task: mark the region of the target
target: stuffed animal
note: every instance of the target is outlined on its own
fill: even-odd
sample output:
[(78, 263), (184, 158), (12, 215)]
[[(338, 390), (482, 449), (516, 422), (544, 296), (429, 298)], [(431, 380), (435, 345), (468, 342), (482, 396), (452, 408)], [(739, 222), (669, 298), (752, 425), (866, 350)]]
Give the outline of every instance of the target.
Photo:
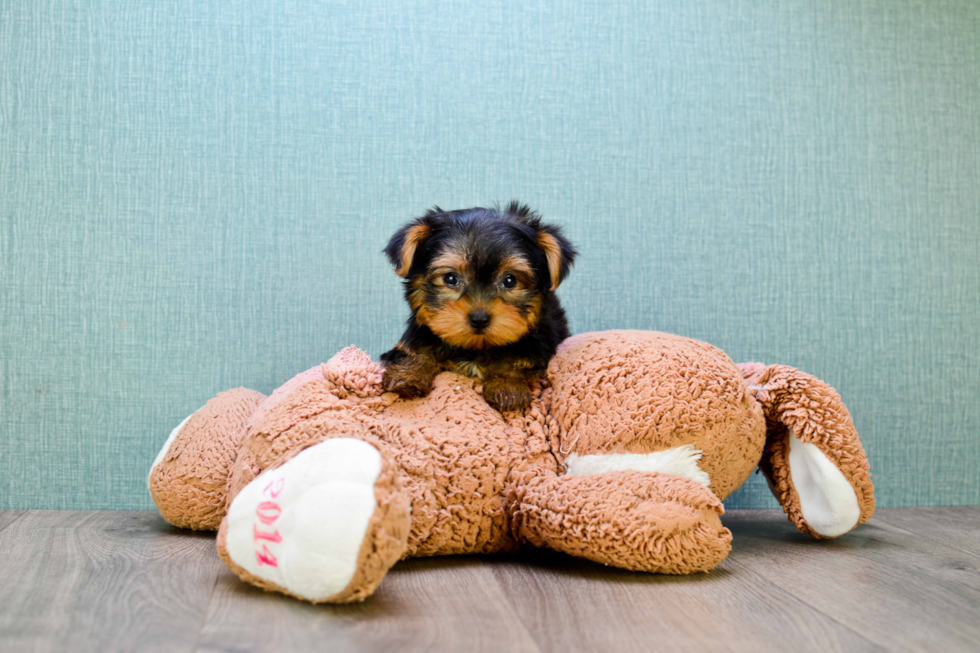
[(150, 470), (148, 488), (163, 517), (177, 527), (217, 531), (218, 552), (231, 569), (245, 581), (315, 603), (359, 601), (371, 595), (395, 562), (408, 557), (510, 551), (524, 544), (549, 548), (629, 570), (675, 574), (709, 571), (728, 555), (732, 533), (721, 524), (722, 502), (759, 466), (795, 527), (816, 537), (837, 537), (869, 519), (875, 507), (868, 463), (848, 413), (836, 391), (815, 378), (785, 365), (735, 364), (720, 350), (702, 342), (657, 332), (609, 331), (577, 335), (562, 343), (527, 412), (500, 414), (482, 399), (480, 381), (450, 372), (440, 374), (429, 397), (407, 400), (381, 390), (382, 368), (354, 346), (343, 350), (324, 365), (302, 372), (267, 397), (243, 388), (220, 393), (174, 429)]

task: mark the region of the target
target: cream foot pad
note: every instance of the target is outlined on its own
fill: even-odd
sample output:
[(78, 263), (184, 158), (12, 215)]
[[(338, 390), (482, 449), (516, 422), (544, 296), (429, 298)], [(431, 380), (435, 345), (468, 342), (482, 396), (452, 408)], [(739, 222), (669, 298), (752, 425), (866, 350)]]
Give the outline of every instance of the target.
[(381, 456), (377, 449), (363, 441), (350, 438), (335, 438), (306, 449), (281, 466), (262, 474), (243, 489), (232, 502), (228, 514), (226, 550), (232, 560), (249, 573), (310, 601), (320, 601), (341, 592), (351, 581), (358, 567), (361, 547), (376, 507), (375, 484), (381, 470)]

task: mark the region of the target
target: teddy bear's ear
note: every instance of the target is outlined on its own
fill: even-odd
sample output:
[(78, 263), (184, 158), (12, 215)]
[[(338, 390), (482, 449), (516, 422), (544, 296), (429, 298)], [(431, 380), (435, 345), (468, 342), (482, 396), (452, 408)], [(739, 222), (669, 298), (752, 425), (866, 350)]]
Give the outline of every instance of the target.
[(413, 221), (400, 228), (391, 238), (384, 251), (399, 276), (407, 277), (412, 266), (419, 245), (433, 234), (435, 225), (435, 217), (443, 212), (436, 206), (424, 216)]
[(371, 360), (369, 355), (355, 346), (351, 345), (337, 353), (326, 363), (320, 366), (324, 380), (328, 382), (333, 389), (333, 393), (340, 398), (344, 398), (350, 393), (363, 397), (374, 396), (381, 393), (381, 383), (383, 375), (383, 368), (377, 363)]
[(526, 205), (513, 202), (507, 207), (507, 212), (532, 229), (535, 233), (535, 242), (544, 253), (547, 263), (550, 280), (550, 291), (555, 291), (568, 274), (577, 256), (577, 252), (573, 245), (565, 238), (559, 226), (542, 223), (540, 217)]
[(810, 375), (788, 366), (749, 363), (739, 366), (751, 392), (762, 406), (768, 426), (766, 447), (759, 465), (778, 500), (798, 530), (823, 539), (840, 536), (869, 519), (874, 510), (875, 503), (868, 461), (849, 414), (837, 392), (827, 384)]

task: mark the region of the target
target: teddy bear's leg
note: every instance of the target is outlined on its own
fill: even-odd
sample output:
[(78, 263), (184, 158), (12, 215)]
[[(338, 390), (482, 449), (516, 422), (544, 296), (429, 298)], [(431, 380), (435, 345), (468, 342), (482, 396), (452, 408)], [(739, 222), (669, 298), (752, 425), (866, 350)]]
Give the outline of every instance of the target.
[(398, 485), (395, 467), (387, 455), (366, 440), (338, 436), (303, 449), (278, 466), (270, 468), (250, 482), (234, 497), (218, 534), (218, 552), (233, 571), (248, 582), (310, 601), (339, 603), (362, 600), (373, 592), (389, 569), (405, 552), (410, 526), (409, 499)]
[(875, 505), (868, 461), (846, 408), (835, 390), (815, 377), (788, 366), (751, 363), (739, 366), (767, 419), (767, 441), (760, 467), (767, 478), (773, 492), (798, 530), (822, 538), (837, 537), (870, 519)]
[(624, 470), (573, 476), (544, 476), (533, 480), (516, 492), (519, 501), (515, 514), (518, 535), (527, 542), (626, 569), (671, 574), (683, 574), (711, 570), (730, 552), (731, 532), (722, 526), (719, 516), (724, 512), (721, 501), (699, 482), (679, 475), (631, 470)]
[(148, 490), (165, 520), (178, 527), (199, 530), (216, 530), (224, 515), (227, 491), (227, 479), (236, 458), (250, 418), (265, 396), (244, 387), (220, 393), (175, 427), (155, 459), (148, 475)]

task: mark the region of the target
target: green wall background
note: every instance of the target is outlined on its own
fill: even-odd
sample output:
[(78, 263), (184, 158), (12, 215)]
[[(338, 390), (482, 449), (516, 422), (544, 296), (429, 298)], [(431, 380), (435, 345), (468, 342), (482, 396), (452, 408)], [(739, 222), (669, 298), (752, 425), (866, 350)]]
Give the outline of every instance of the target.
[[(561, 292), (575, 331), (630, 327), (670, 331), (713, 342), (736, 359), (786, 363), (814, 373), (841, 391), (869, 453), (880, 505), (980, 504), (980, 3), (839, 0), (649, 2), (645, 1), (328, 3), (261, 0), (176, 2), (0, 1), (0, 508), (150, 508), (144, 475), (171, 428), (221, 389), (243, 385), (265, 392), (352, 342), (376, 356), (396, 341), (405, 315), (399, 284), (379, 252), (393, 229), (434, 203), (452, 209), (519, 197), (565, 227), (583, 255)], [(728, 504), (730, 508), (776, 505), (756, 475)]]

